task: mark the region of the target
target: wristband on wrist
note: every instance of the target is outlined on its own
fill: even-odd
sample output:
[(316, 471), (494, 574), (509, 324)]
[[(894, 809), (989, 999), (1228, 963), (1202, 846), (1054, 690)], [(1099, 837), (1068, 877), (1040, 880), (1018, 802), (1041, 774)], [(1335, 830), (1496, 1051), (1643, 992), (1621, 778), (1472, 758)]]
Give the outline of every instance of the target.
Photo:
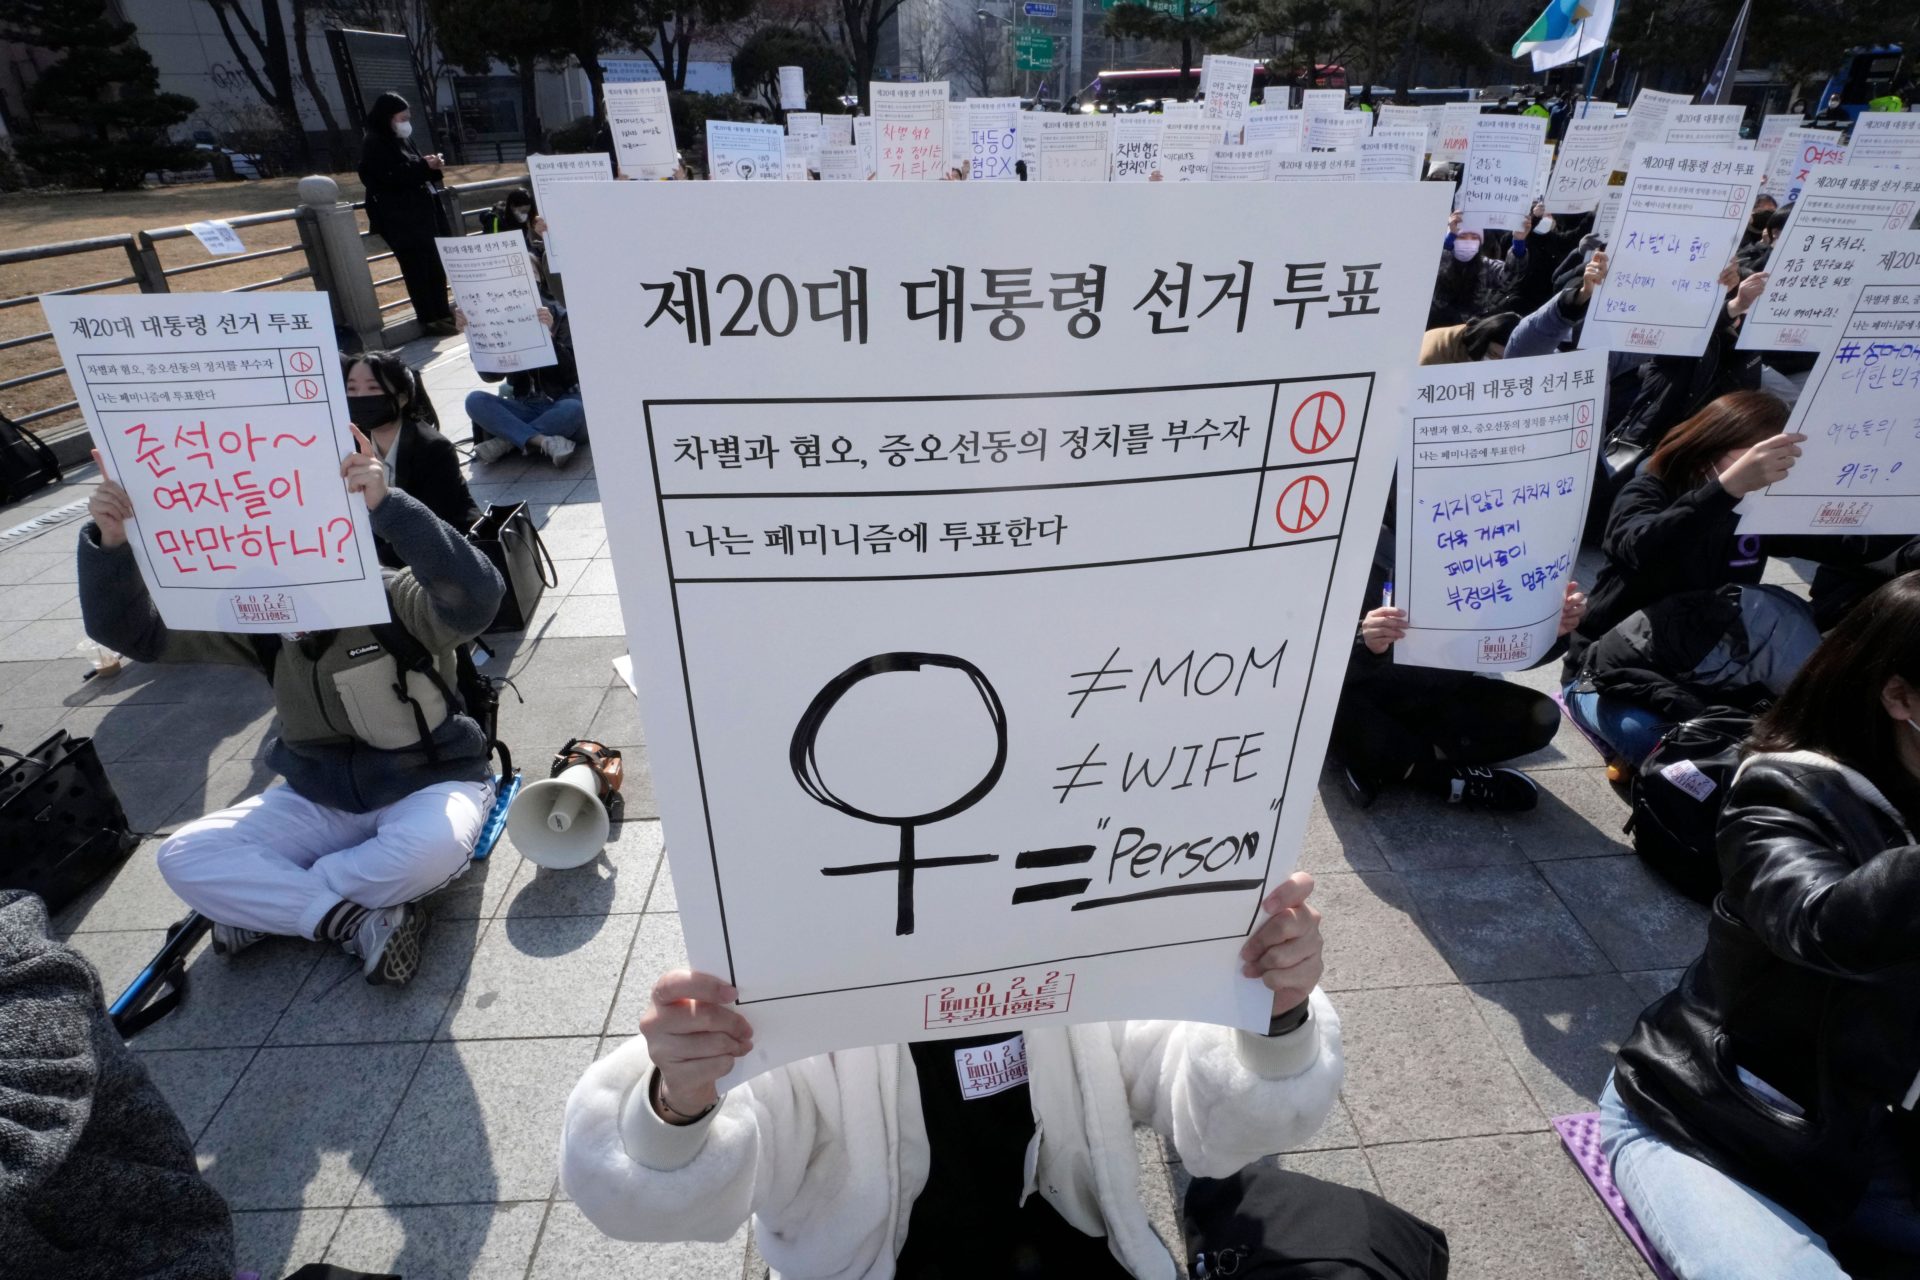
[(1307, 1022), (1311, 1013), (1311, 1001), (1302, 1001), (1298, 1006), (1284, 1013), (1273, 1016), (1265, 1035), (1270, 1038), (1289, 1034), (1297, 1030)]
[(717, 1100), (693, 1115), (677, 1110), (668, 1099), (665, 1092), (663, 1079), (656, 1067), (653, 1074), (651, 1085), (652, 1099), (666, 1116), (679, 1123), (688, 1124), (696, 1122), (704, 1118), (713, 1111), (718, 1104)]

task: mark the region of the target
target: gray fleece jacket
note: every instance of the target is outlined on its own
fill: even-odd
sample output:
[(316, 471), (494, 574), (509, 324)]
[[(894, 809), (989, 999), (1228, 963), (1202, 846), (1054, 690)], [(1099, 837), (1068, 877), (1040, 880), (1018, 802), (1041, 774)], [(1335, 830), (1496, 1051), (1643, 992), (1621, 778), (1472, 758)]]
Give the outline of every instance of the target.
[[(352, 627), (281, 645), (271, 673), (280, 725), (267, 760), (302, 797), (346, 812), (369, 813), (437, 782), (482, 782), (490, 777), (485, 736), (474, 719), (451, 711), (432, 681), (419, 672), (407, 672), (406, 688), (427, 719), (432, 750), (423, 745), (414, 710), (394, 693), (401, 670), (369, 627)], [(457, 688), (455, 646), (479, 634), (492, 621), (505, 587), (489, 559), (417, 500), (393, 489), (371, 514), (371, 530), (399, 553), (409, 567), (384, 575), (392, 617), (433, 654), (440, 680), (449, 691)], [(224, 662), (265, 670), (253, 636), (169, 629), (149, 597), (130, 546), (102, 548), (97, 526), (89, 521), (78, 538), (78, 576), (85, 631), (95, 641), (142, 662)]]
[(96, 973), (76, 951), (50, 939), (44, 904), (23, 890), (0, 891), (0, 1274), (37, 1280), (231, 1280), (235, 1267), (232, 1223), (225, 1202), (200, 1176), (187, 1132), (136, 1058), (111, 1028)]

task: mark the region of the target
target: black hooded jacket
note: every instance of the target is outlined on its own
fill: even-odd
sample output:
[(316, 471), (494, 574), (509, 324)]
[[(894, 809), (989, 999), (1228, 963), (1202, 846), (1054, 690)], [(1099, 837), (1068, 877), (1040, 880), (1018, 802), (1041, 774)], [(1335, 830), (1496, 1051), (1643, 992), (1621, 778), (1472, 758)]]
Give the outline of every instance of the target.
[(410, 141), (393, 134), (393, 117), (411, 109), (405, 99), (396, 94), (382, 93), (367, 113), (362, 155), (357, 171), (365, 190), (370, 228), (390, 245), (426, 242), (442, 233), (440, 209), (433, 190), (437, 176)]

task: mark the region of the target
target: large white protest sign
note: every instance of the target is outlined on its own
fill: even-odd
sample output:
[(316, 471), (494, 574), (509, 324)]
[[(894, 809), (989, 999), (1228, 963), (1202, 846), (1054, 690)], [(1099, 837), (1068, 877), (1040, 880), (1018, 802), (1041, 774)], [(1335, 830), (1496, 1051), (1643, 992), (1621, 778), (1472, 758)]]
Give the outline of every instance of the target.
[(855, 117), (842, 114), (828, 114), (820, 116), (820, 146), (848, 146), (855, 145), (854, 132)]
[(881, 181), (938, 181), (946, 176), (946, 108), (949, 98), (948, 82), (898, 84), (875, 82), (870, 84), (871, 115), (874, 122), (877, 172)]
[(1187, 101), (1171, 102), (1163, 100), (1160, 113), (1166, 121), (1197, 121), (1203, 119), (1202, 106), (1198, 101)]
[(547, 223), (547, 231), (543, 237), (544, 255), (548, 271), (563, 273), (560, 254), (564, 239), (563, 220), (555, 218), (548, 210), (551, 194), (562, 186), (575, 183), (613, 181), (612, 158), (606, 153), (594, 152), (551, 156), (538, 154), (528, 155), (526, 161), (533, 196)]
[(854, 143), (860, 150), (865, 173), (869, 177), (877, 177), (878, 169), (878, 159), (873, 116), (868, 115), (853, 117), (852, 126)]
[(1432, 153), (1436, 161), (1464, 163), (1468, 152), (1472, 125), (1480, 118), (1485, 104), (1476, 102), (1458, 103), (1442, 103)]
[(128, 539), (155, 605), (169, 628), (270, 634), (387, 622), (390, 616), (364, 500), (347, 492), (339, 468), (354, 447), (328, 297), (318, 293), (192, 293), (144, 295), (41, 295), (40, 302), (107, 475), (125, 487), (135, 511)]
[(1518, 231), (1526, 221), (1534, 199), (1534, 181), (1548, 121), (1542, 117), (1483, 115), (1471, 122), (1468, 153), (1460, 186), (1460, 209), (1466, 229)]
[(211, 255), (220, 256), (246, 252), (246, 247), (229, 222), (216, 219), (188, 224), (188, 229)]
[(1304, 141), (1305, 149), (1315, 151), (1328, 151), (1353, 147), (1368, 136), (1371, 120), (1367, 113), (1357, 111), (1334, 114), (1305, 113)]
[(1206, 59), (1207, 68), (1206, 99), (1202, 106), (1202, 118), (1221, 127), (1223, 139), (1240, 137), (1251, 102), (1257, 60), (1221, 55), (1208, 55)]
[(1700, 106), (1689, 104), (1673, 108), (1664, 118), (1658, 144), (1666, 147), (1687, 146), (1728, 146), (1738, 141), (1746, 108), (1736, 105), (1712, 105)]
[(1786, 430), (1804, 435), (1802, 455), (1784, 480), (1743, 499), (1739, 533), (1858, 534), (1912, 535), (1920, 526), (1920, 351), (1920, 232), (1877, 233), (1859, 286), (1792, 411)]
[(1332, 89), (1306, 89), (1302, 91), (1301, 111), (1308, 114), (1338, 114), (1346, 111), (1348, 95), (1344, 89), (1334, 88)]
[(970, 178), (971, 174), (971, 144), (968, 108), (966, 101), (950, 101), (945, 104), (946, 129), (945, 134), (945, 152), (949, 171), (960, 170)]
[(779, 66), (777, 70), (778, 95), (781, 109), (788, 112), (804, 110), (807, 104), (804, 69), (798, 66)]
[(1641, 147), (1659, 144), (1664, 136), (1668, 118), (1677, 109), (1690, 106), (1692, 99), (1687, 95), (1643, 89), (1637, 95), (1629, 110), (1626, 133), (1615, 161), (1617, 171), (1626, 171), (1636, 151)]
[(1601, 351), (1582, 351), (1514, 361), (1492, 376), (1487, 365), (1447, 365), (1417, 370), (1410, 430), (1398, 464), (1395, 604), (1407, 611), (1408, 633), (1392, 650), (1396, 663), (1474, 671), (1526, 668), (1542, 661), (1556, 640), (1566, 586), (1574, 574), (1605, 418), (1608, 355)]
[(1408, 137), (1375, 136), (1362, 141), (1353, 149), (1358, 156), (1357, 179), (1363, 181), (1418, 180), (1425, 155), (1423, 137), (1416, 131), (1407, 131)]
[(1786, 131), (1779, 145), (1766, 162), (1769, 168), (1765, 180), (1768, 192), (1782, 205), (1795, 202), (1809, 174), (1816, 168), (1843, 165), (1848, 161), (1843, 135), (1829, 130), (1795, 128)]
[(1197, 120), (1171, 120), (1162, 126), (1158, 161), (1162, 181), (1172, 183), (1211, 181), (1211, 159), (1213, 150), (1219, 141), (1219, 129), (1212, 124)]
[(1533, 179), (1532, 190), (1535, 201), (1543, 201), (1555, 158), (1555, 146), (1551, 143), (1543, 143), (1540, 150)]
[(819, 149), (823, 141), (823, 117), (820, 113), (800, 111), (789, 111), (786, 116), (785, 124), (787, 138), (800, 140), (802, 154), (808, 168), (817, 170), (819, 165)]
[(1438, 117), (1438, 111), (1430, 112), (1424, 107), (1382, 104), (1375, 107), (1376, 115), (1375, 133), (1388, 129), (1411, 128), (1421, 131), (1423, 142), (1423, 151), (1431, 151), (1433, 129)]
[(1617, 184), (1611, 182), (1601, 190), (1596, 210), (1591, 234), (1603, 242), (1611, 242), (1626, 188), (1623, 180)]
[(782, 179), (788, 181), (810, 181), (810, 167), (817, 163), (817, 154), (813, 157), (810, 165), (809, 148), (810, 138), (789, 136), (783, 136), (783, 162)]
[(1275, 154), (1270, 148), (1262, 146), (1219, 146), (1214, 148), (1210, 166), (1210, 181), (1217, 183), (1244, 182), (1267, 182), (1272, 177)]
[(1262, 106), (1249, 109), (1243, 128), (1242, 142), (1247, 146), (1263, 146), (1278, 153), (1303, 150), (1304, 113), (1275, 106)]
[(717, 181), (783, 181), (785, 174), (785, 136), (779, 125), (709, 119), (706, 123), (708, 165), (711, 179)]
[(1609, 269), (1591, 302), (1579, 345), (1648, 354), (1699, 356), (1705, 351), (1727, 297), (1719, 276), (1732, 259), (1746, 225), (1760, 178), (1760, 163), (1752, 151), (1642, 148), (1631, 161), (1615, 227), (1608, 239)]
[(863, 181), (868, 177), (861, 149), (855, 146), (826, 145), (821, 148), (821, 165), (820, 174), (822, 181)]
[(1065, 115), (1048, 113), (1038, 116), (1037, 127), (1040, 180), (1047, 182), (1103, 182), (1107, 180), (1109, 157), (1109, 126), (1114, 117), (1095, 115)]
[(1846, 164), (1852, 167), (1920, 169), (1920, 115), (1888, 112), (1863, 112), (1855, 120), (1849, 139)]
[(1355, 147), (1342, 152), (1279, 153), (1272, 157), (1270, 180), (1279, 183), (1354, 181), (1359, 177), (1360, 151)]
[(1863, 173), (1850, 166), (1812, 170), (1768, 258), (1768, 287), (1744, 319), (1737, 346), (1744, 349), (1817, 350), (1826, 347), (1858, 291), (1876, 233), (1911, 230), (1920, 225), (1920, 175), (1890, 171)]
[(525, 238), (518, 230), (495, 234), (453, 238), (436, 238), (435, 242), (456, 306), (460, 309), (473, 367), (480, 372), (514, 372), (557, 363), (550, 335), (537, 316), (541, 300)]
[(1433, 285), (1431, 239), (1447, 195), (1438, 185), (1169, 190), (1059, 184), (968, 190), (900, 184), (771, 191), (750, 202), (711, 184), (629, 184), (568, 194), (588, 252), (610, 266), (571, 287), (577, 349), (587, 402), (625, 407), (594, 439), (600, 465), (628, 486), (606, 517), (690, 963), (734, 983), (756, 1038), (735, 1079), (812, 1052), (1054, 1022), (1165, 1016), (1265, 1028), (1272, 999), (1235, 961), (1265, 891), (1290, 871), (1307, 822), (1406, 412), (1411, 365)]
[(1015, 168), (1019, 153), (1018, 132), (1021, 116), (1019, 98), (974, 98), (966, 102), (971, 160), (971, 177), (976, 180), (1015, 181), (1019, 178)]
[(1798, 113), (1764, 114), (1755, 142), (1755, 149), (1770, 156), (1776, 152), (1786, 132), (1790, 129), (1800, 127), (1804, 122), (1804, 117)]
[(1111, 133), (1110, 180), (1116, 182), (1149, 182), (1160, 165), (1160, 140), (1164, 122), (1159, 116), (1135, 113), (1115, 117)]
[(1597, 209), (1601, 193), (1615, 168), (1615, 158), (1626, 130), (1626, 119), (1615, 119), (1608, 103), (1609, 111), (1569, 121), (1545, 197), (1548, 210), (1555, 213), (1585, 213)]
[(610, 83), (603, 86), (609, 129), (622, 175), (639, 179), (663, 179), (672, 176), (680, 163), (664, 81), (642, 82)]

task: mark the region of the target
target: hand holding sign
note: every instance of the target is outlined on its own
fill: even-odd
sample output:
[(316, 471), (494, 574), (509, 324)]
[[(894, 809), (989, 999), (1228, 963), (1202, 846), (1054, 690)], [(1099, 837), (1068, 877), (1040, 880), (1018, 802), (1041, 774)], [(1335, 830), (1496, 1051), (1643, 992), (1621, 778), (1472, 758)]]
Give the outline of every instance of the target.
[(1370, 652), (1377, 656), (1385, 654), (1394, 642), (1404, 638), (1407, 628), (1407, 614), (1404, 609), (1387, 606), (1372, 610), (1363, 618), (1360, 629), (1360, 638)]
[(1585, 617), (1588, 606), (1588, 598), (1576, 581), (1569, 581), (1563, 599), (1563, 605), (1559, 627), (1558, 636), (1563, 637), (1576, 630)]
[(1807, 438), (1801, 434), (1781, 433), (1760, 442), (1747, 450), (1732, 464), (1719, 473), (1719, 483), (1728, 494), (1738, 498), (1784, 480), (1803, 451), (1797, 446)]
[(346, 480), (348, 492), (362, 494), (369, 512), (375, 510), (387, 495), (388, 486), (385, 468), (370, 441), (357, 426), (350, 426), (358, 448), (342, 460), (341, 475)]
[(661, 1081), (657, 1098), (666, 1108), (655, 1112), (670, 1123), (696, 1116), (718, 1100), (716, 1082), (732, 1069), (736, 1058), (752, 1050), (752, 1028), (742, 1014), (727, 1006), (738, 998), (736, 990), (718, 977), (677, 968), (662, 975), (653, 988), (650, 1007), (639, 1024)]
[(92, 451), (93, 462), (101, 470), (102, 478), (89, 499), (88, 512), (100, 531), (99, 543), (103, 548), (112, 549), (123, 545), (127, 542), (126, 522), (135, 516), (131, 498), (120, 484), (106, 476), (106, 469), (98, 449)]
[(1271, 891), (1261, 905), (1261, 911), (1271, 913), (1241, 948), (1242, 976), (1260, 979), (1274, 994), (1272, 1010), (1276, 1017), (1306, 1001), (1322, 976), (1324, 942), (1320, 929), (1320, 913), (1306, 902), (1315, 885), (1308, 872), (1296, 872)]

